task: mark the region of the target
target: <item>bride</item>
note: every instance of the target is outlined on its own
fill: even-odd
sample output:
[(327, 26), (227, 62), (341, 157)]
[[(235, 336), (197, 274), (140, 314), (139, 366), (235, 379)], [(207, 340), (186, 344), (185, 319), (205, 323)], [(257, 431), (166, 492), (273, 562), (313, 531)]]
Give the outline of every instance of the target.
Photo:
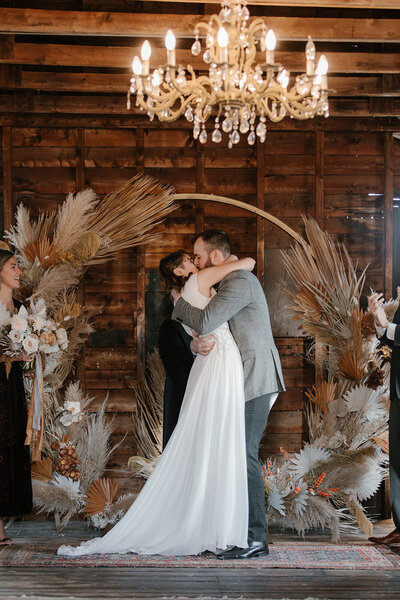
[[(83, 542), (79, 547), (61, 546), (57, 554), (72, 556), (100, 553), (126, 553), (174, 555), (192, 555), (206, 551), (217, 552), (230, 546), (247, 547), (248, 523), (248, 503), (245, 438), (243, 369), (239, 351), (230, 332), (228, 324), (224, 323), (214, 331), (215, 345), (207, 356), (197, 355), (190, 373), (177, 426), (146, 484), (124, 517), (103, 537)], [(213, 286), (234, 270), (252, 270), (256, 261), (250, 258), (235, 260), (198, 271), (187, 253), (182, 252), (179, 265), (167, 257), (163, 261), (177, 278), (183, 298), (195, 307), (203, 309), (215, 293)]]

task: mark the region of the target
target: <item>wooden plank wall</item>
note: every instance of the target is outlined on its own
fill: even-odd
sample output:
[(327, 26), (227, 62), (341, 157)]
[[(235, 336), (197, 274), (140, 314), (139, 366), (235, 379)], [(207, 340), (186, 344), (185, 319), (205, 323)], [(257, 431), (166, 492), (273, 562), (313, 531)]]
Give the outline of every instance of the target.
[[(89, 186), (102, 196), (136, 173), (143, 171), (173, 185), (178, 193), (198, 192), (219, 194), (239, 199), (269, 211), (298, 231), (302, 231), (301, 215), (314, 216), (324, 228), (345, 244), (361, 269), (370, 262), (367, 281), (374, 289), (391, 290), (391, 239), (393, 196), (400, 193), (400, 142), (387, 133), (378, 130), (354, 131), (352, 122), (338, 130), (291, 126), (271, 130), (264, 145), (249, 147), (244, 141), (230, 150), (223, 146), (197, 144), (186, 129), (110, 127), (104, 116), (104, 124), (96, 127), (71, 127), (58, 116), (56, 126), (21, 127), (21, 119), (1, 128), (2, 160), (0, 172), (3, 206), (2, 217), (6, 228), (18, 203), (22, 201), (35, 213), (56, 207), (69, 192)], [(159, 228), (161, 239), (145, 249), (123, 253), (113, 264), (89, 269), (79, 296), (88, 305), (97, 307), (96, 329), (78, 366), (78, 373), (88, 393), (97, 397), (92, 406), (98, 407), (109, 392), (108, 413), (114, 413), (115, 441), (123, 441), (110, 466), (112, 475), (120, 477), (115, 469), (126, 464), (127, 457), (135, 453), (133, 433), (133, 399), (124, 379), (140, 380), (144, 353), (155, 345), (159, 326), (170, 310), (169, 303), (160, 289), (158, 263), (162, 256), (181, 247), (190, 249), (194, 233), (210, 227), (222, 228), (231, 235), (236, 253), (257, 257), (257, 273), (269, 294), (274, 266), (262, 257), (278, 257), (280, 250), (289, 247), (291, 239), (274, 226), (238, 209), (210, 202), (183, 203)], [(276, 402), (262, 447), (263, 456), (278, 452), (281, 446), (288, 451), (298, 450), (307, 434), (302, 409), (304, 388), (314, 383), (313, 370), (303, 361), (304, 341), (288, 321), (285, 333), (276, 338), (283, 364), (287, 389)], [(275, 322), (279, 323), (279, 315), (273, 306)], [(124, 483), (125, 487), (134, 486), (132, 482)]]

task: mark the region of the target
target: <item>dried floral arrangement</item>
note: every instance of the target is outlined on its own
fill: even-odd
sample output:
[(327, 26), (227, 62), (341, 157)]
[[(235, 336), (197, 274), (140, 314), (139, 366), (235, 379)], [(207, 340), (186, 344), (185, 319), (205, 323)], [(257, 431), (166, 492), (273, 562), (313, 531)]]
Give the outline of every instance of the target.
[[(366, 534), (371, 534), (372, 526), (361, 503), (375, 494), (387, 472), (387, 458), (388, 380), (387, 347), (379, 348), (372, 316), (360, 308), (360, 299), (365, 279), (365, 269), (359, 276), (345, 248), (337, 246), (327, 233), (323, 232), (314, 220), (304, 219), (307, 240), (301, 241), (283, 255), (290, 282), (285, 288), (293, 303), (293, 310), (303, 333), (315, 342), (307, 357), (325, 374), (324, 379), (306, 392), (308, 403), (306, 409), (309, 431), (309, 442), (292, 457), (281, 448), (282, 460), (269, 460), (263, 466), (268, 522), (277, 522), (284, 528), (292, 528), (302, 535), (311, 528), (330, 527), (333, 541), (337, 541), (342, 531), (356, 523)], [(159, 435), (162, 418), (162, 394), (160, 384), (164, 379), (161, 362), (156, 353), (151, 359), (149, 372), (151, 377), (137, 396), (139, 410), (136, 416), (138, 444), (144, 457), (132, 457), (129, 464), (136, 474), (148, 477), (160, 453)], [(388, 302), (385, 309), (390, 320), (393, 316), (400, 300)]]
[[(329, 235), (321, 230), (315, 221), (304, 219), (307, 241), (297, 244), (283, 255), (290, 282), (285, 288), (293, 303), (294, 318), (300, 320), (300, 330), (315, 342), (308, 357), (324, 374), (323, 379), (306, 392), (309, 440), (298, 453), (291, 457), (281, 448), (283, 462), (268, 460), (264, 468), (268, 518), (302, 534), (310, 528), (329, 526), (334, 541), (339, 539), (340, 531), (355, 522), (369, 536), (372, 532), (372, 526), (361, 503), (375, 494), (387, 472), (387, 457), (384, 453), (388, 414), (388, 381), (389, 369), (379, 348), (372, 316), (360, 308), (360, 299), (365, 279), (365, 270), (358, 276), (346, 249), (335, 245)], [(386, 305), (387, 317), (392, 318), (399, 300)]]
[(34, 506), (48, 513), (54, 513), (58, 529), (61, 530), (72, 516), (80, 512), (92, 515), (95, 505), (105, 511), (116, 495), (115, 485), (109, 480), (101, 478), (112, 450), (110, 443), (111, 426), (105, 421), (104, 408), (97, 413), (91, 413), (89, 409), (90, 399), (85, 396), (77, 383), (70, 383), (63, 394), (62, 390), (84, 343), (93, 330), (90, 321), (94, 312), (76, 302), (76, 289), (89, 265), (113, 260), (119, 251), (152, 241), (155, 236), (152, 231), (175, 207), (173, 200), (173, 189), (141, 174), (123, 184), (123, 186), (100, 201), (91, 189), (69, 195), (65, 201), (57, 210), (32, 218), (29, 211), (21, 204), (17, 209), (15, 226), (5, 235), (15, 249), (19, 264), (23, 271), (20, 296), (45, 305), (47, 317), (64, 330), (69, 348), (48, 355), (43, 370), (44, 414), (42, 460), (33, 465)]

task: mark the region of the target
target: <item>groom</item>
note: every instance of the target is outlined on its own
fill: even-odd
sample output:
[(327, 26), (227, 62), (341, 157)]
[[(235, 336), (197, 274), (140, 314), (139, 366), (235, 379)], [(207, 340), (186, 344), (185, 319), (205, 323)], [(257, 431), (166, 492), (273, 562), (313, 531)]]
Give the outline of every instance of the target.
[[(258, 456), (260, 441), (265, 428), (270, 410), (280, 391), (285, 390), (279, 355), (273, 340), (267, 304), (263, 290), (257, 278), (250, 271), (233, 271), (224, 278), (219, 285), (218, 292), (203, 311), (187, 303), (182, 297), (178, 297), (173, 313), (172, 318), (189, 325), (192, 329), (202, 335), (210, 333), (227, 320), (240, 352), (244, 371), (246, 445), (248, 478), (249, 514), (248, 547), (244, 549), (235, 547), (218, 555), (222, 559), (246, 559), (258, 556), (265, 556), (269, 553), (267, 543), (264, 481)], [(231, 254), (232, 250), (229, 238), (224, 232), (210, 228), (196, 237), (194, 244), (194, 262), (199, 269), (223, 263)]]

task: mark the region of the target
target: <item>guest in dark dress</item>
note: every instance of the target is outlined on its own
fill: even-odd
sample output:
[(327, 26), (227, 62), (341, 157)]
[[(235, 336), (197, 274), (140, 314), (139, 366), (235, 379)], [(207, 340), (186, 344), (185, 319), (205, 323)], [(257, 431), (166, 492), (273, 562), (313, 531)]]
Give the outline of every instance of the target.
[[(3, 518), (30, 513), (32, 509), (32, 494), (30, 470), (30, 455), (29, 446), (24, 445), (26, 434), (27, 412), (23, 381), (23, 362), (30, 360), (28, 356), (21, 354), (11, 358), (12, 363), (10, 372), (7, 379), (5, 367), (6, 355), (0, 353), (0, 546), (10, 545), (12, 541), (7, 537), (4, 527)], [(12, 298), (13, 290), (18, 289), (21, 272), (18, 266), (16, 258), (11, 251), (7, 250), (5, 242), (0, 242), (0, 301), (8, 310), (12, 311), (19, 308), (22, 304)]]

